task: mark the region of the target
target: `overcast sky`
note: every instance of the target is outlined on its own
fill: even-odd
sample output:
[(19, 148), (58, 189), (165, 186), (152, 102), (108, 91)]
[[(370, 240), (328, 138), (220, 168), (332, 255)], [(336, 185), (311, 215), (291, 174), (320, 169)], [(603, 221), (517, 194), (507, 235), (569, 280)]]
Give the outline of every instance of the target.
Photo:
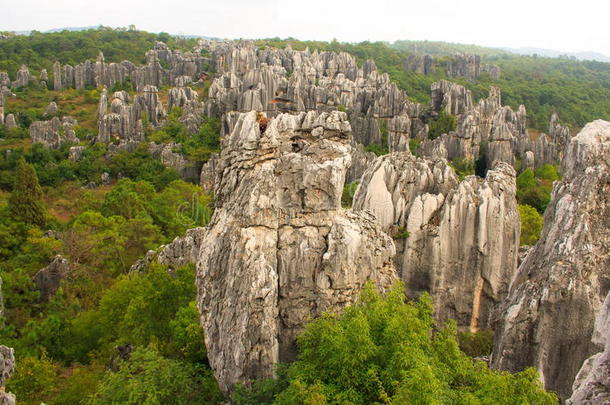
[(0, 30), (47, 30), (52, 28), (103, 25), (116, 27), (134, 24), (137, 28), (153, 32), (165, 31), (174, 34), (189, 34), (228, 38), (294, 37), (300, 39), (354, 41), (373, 40), (393, 41), (398, 39), (435, 40), (492, 46), (549, 48), (568, 52), (596, 51), (610, 56), (610, 0), (506, 0), (502, 1), (484, 0), (406, 0), (402, 1), (390, 0), (345, 1), (333, 0), (258, 0), (254, 1), (240, 0), (95, 0), (0, 0), (7, 3), (0, 18)]

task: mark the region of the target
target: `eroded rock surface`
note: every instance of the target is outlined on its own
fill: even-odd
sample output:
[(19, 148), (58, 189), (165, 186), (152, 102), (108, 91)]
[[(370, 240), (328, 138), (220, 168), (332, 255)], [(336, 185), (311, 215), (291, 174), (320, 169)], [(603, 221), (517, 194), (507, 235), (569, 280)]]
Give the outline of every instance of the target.
[(397, 247), (396, 264), (410, 295), (417, 295), (424, 291), (430, 291), (439, 322), (455, 318), (459, 325), (474, 330), (490, 327), (490, 316), (496, 306), (506, 296), (511, 278), (516, 270), (520, 228), (515, 196), (516, 190), (514, 169), (505, 163), (498, 164), (484, 179), (471, 175), (460, 183), (445, 159), (416, 158), (406, 153), (394, 153), (377, 159), (365, 173), (354, 198), (354, 210), (372, 211), (384, 229), (394, 236)]
[(40, 299), (46, 302), (54, 295), (59, 287), (61, 281), (68, 276), (70, 269), (69, 263), (66, 259), (59, 255), (57, 255), (50, 264), (37, 272), (34, 277), (34, 280), (40, 293)]
[(58, 117), (54, 117), (50, 120), (46, 121), (36, 121), (31, 124), (29, 128), (30, 137), (33, 143), (41, 143), (50, 148), (58, 148), (65, 143), (78, 143), (79, 141), (75, 134), (74, 127), (77, 121), (69, 117), (64, 117), (60, 120)]
[(0, 345), (0, 405), (16, 405), (15, 397), (13, 394), (5, 392), (5, 386), (6, 382), (10, 377), (13, 373), (15, 369), (15, 360), (14, 353), (13, 349), (3, 345)]
[(272, 376), (274, 363), (295, 359), (294, 338), (305, 322), (323, 311), (335, 310), (353, 302), (367, 280), (373, 280), (381, 288), (387, 287), (397, 276), (391, 261), (395, 251), (393, 241), (381, 229), (370, 214), (347, 211), (340, 207), (341, 195), (351, 156), (350, 126), (345, 112), (319, 113), (312, 112), (295, 115), (282, 114), (270, 120), (263, 132), (255, 111), (240, 115), (232, 131), (224, 140), (224, 147), (219, 158), (215, 185), (216, 205), (215, 212), (201, 243), (197, 273), (198, 300), (210, 363), (221, 388), (226, 392), (237, 382)]
[(551, 200), (546, 210), (544, 225), (540, 239), (521, 265), (510, 289), (510, 294), (499, 314), (492, 363), (493, 367), (514, 371), (530, 366), (538, 368), (545, 388), (558, 392), (563, 399), (569, 398), (574, 379), (584, 360), (600, 350), (600, 346), (591, 342), (596, 316), (599, 312), (610, 285), (610, 176), (610, 123), (598, 120), (586, 125), (580, 133), (570, 141), (562, 163), (563, 180), (555, 183)]
[(603, 350), (587, 359), (583, 364), (575, 379), (572, 389), (573, 391), (572, 395), (567, 402), (568, 405), (586, 405), (605, 404), (610, 403), (610, 292), (606, 297), (602, 308), (599, 312), (596, 319), (591, 343), (601, 346)]

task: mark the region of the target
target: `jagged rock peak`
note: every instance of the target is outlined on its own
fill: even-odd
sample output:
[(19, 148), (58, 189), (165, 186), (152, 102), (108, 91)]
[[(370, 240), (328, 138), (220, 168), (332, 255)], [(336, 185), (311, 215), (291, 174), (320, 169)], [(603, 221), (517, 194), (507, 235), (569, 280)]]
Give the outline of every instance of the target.
[(610, 222), (610, 132), (610, 123), (599, 119), (586, 125), (578, 135), (571, 139), (562, 163), (563, 179), (555, 183), (550, 203), (545, 212), (545, 219), (541, 237), (520, 267), (511, 285), (510, 293), (499, 314), (492, 363), (494, 367), (514, 371), (530, 366), (538, 367), (545, 388), (556, 391), (564, 400), (569, 397), (574, 379), (584, 360), (599, 350), (599, 346), (591, 342), (595, 317), (599, 312), (610, 285)]
[(497, 304), (506, 296), (509, 284), (516, 268), (520, 227), (515, 197), (516, 189), (514, 168), (501, 162), (482, 179), (472, 175), (459, 183), (453, 170), (444, 159), (417, 158), (405, 153), (394, 153), (378, 158), (365, 173), (354, 198), (353, 209), (371, 211), (385, 230), (394, 236), (397, 247), (395, 262), (410, 295), (415, 296), (424, 291), (431, 293), (438, 320), (456, 319), (459, 325), (475, 331), (481, 328), (489, 328), (491, 315)]
[(351, 136), (346, 114), (341, 112), (320, 113), (312, 112), (295, 115), (282, 114), (270, 120), (255, 112), (240, 114), (230, 134), (225, 137), (215, 181), (216, 209), (201, 243), (197, 269), (198, 305), (201, 313), (209, 360), (222, 391), (229, 391), (235, 383), (273, 375), (273, 364), (294, 359), (296, 349), (294, 339), (306, 321), (324, 311), (336, 310), (353, 302), (367, 280), (373, 280), (381, 288), (385, 288), (397, 277), (391, 261), (395, 251), (392, 241), (375, 222), (370, 214), (341, 210), (340, 201), (345, 177), (350, 164)]

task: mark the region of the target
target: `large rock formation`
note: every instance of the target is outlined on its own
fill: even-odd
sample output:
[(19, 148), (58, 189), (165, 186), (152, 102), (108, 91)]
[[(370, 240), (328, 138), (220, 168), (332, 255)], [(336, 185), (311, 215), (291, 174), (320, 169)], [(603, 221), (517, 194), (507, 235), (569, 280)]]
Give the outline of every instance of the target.
[(515, 197), (516, 190), (514, 169), (503, 162), (487, 173), (485, 180), (471, 175), (458, 184), (457, 176), (444, 159), (430, 159), (416, 158), (407, 153), (394, 153), (377, 159), (365, 173), (354, 198), (353, 209), (373, 212), (382, 227), (396, 238), (397, 252), (395, 262), (409, 293), (415, 296), (426, 290), (431, 293), (438, 320), (456, 319), (459, 325), (475, 331), (480, 328), (489, 328), (491, 314), (500, 301), (506, 296), (511, 278), (516, 268), (520, 229)]
[(606, 297), (602, 308), (596, 318), (592, 339), (592, 343), (603, 347), (602, 351), (592, 356), (585, 361), (582, 366), (576, 377), (572, 388), (573, 392), (570, 398), (567, 402), (568, 405), (585, 405), (606, 404), (610, 404), (610, 292)]
[(411, 54), (405, 59), (404, 66), (406, 70), (421, 74), (428, 75), (434, 71), (434, 58), (430, 55), (427, 54), (423, 55), (415, 54)]
[(520, 267), (511, 285), (510, 293), (498, 318), (492, 365), (497, 368), (515, 371), (530, 366), (537, 367), (546, 388), (558, 392), (563, 399), (570, 396), (572, 383), (584, 360), (602, 348), (591, 342), (595, 318), (610, 287), (610, 179), (610, 123), (598, 120), (586, 125), (580, 133), (570, 141), (562, 163), (563, 180), (555, 183), (551, 201), (546, 209), (544, 225), (540, 239)]
[(480, 62), (480, 56), (475, 54), (466, 54), (456, 53), (447, 63), (446, 67), (447, 77), (464, 77), (473, 80), (477, 79), (479, 77), (481, 69)]
[(69, 117), (64, 117), (60, 120), (58, 117), (54, 117), (50, 120), (46, 121), (36, 121), (31, 124), (29, 128), (29, 133), (33, 143), (41, 143), (50, 148), (58, 148), (65, 143), (78, 143), (79, 141), (75, 134), (74, 127), (76, 125), (76, 121)]
[(198, 301), (210, 364), (222, 389), (227, 392), (236, 382), (272, 376), (274, 363), (295, 359), (294, 337), (306, 321), (324, 311), (331, 311), (353, 302), (367, 280), (373, 280), (382, 289), (397, 277), (391, 261), (396, 249), (392, 241), (375, 222), (371, 215), (342, 210), (340, 204), (342, 191), (350, 160), (350, 128), (345, 112), (320, 113), (312, 112), (297, 115), (281, 114), (262, 126), (263, 116), (254, 112), (239, 115), (236, 125), (226, 138), (219, 160), (215, 185), (216, 205), (215, 212), (201, 243), (197, 273)]
[(293, 50), (289, 47), (285, 49), (257, 49), (253, 44), (246, 42), (209, 43), (209, 48), (216, 63), (216, 70), (221, 74), (211, 85), (205, 109), (207, 115), (218, 116), (234, 111), (246, 112), (251, 110), (262, 111), (271, 117), (284, 112), (298, 112), (309, 111), (326, 112), (340, 109), (348, 112), (354, 140), (365, 145), (373, 143), (388, 146), (389, 137), (393, 137), (391, 145), (398, 145), (404, 151), (410, 137), (425, 137), (427, 128), (421, 118), (423, 107), (409, 101), (405, 92), (399, 89), (396, 84), (390, 81), (389, 76), (378, 71), (373, 61), (366, 61), (360, 69), (354, 57), (346, 53), (299, 51)]
[(100, 98), (97, 112), (98, 116), (98, 134), (96, 138), (96, 142), (139, 142), (144, 141), (144, 131), (143, 120), (146, 119), (153, 126), (158, 126), (166, 114), (158, 95), (158, 91), (156, 87), (152, 86), (145, 86), (142, 94), (135, 95), (131, 101), (128, 92), (122, 91), (114, 92), (110, 108), (111, 112), (107, 114), (108, 102), (107, 91), (104, 89)]
[(15, 369), (15, 362), (14, 353), (13, 349), (3, 345), (0, 345), (0, 405), (15, 405), (15, 397), (13, 394), (5, 392), (5, 388), (6, 380), (10, 378)]
[(556, 114), (551, 115), (548, 134), (529, 135), (527, 127), (527, 113), (525, 107), (521, 104), (515, 112), (510, 106), (502, 106), (500, 88), (491, 86), (488, 97), (473, 103), (471, 92), (463, 86), (444, 80), (432, 84), (432, 110), (437, 113), (442, 111), (457, 117), (457, 125), (455, 130), (441, 136), (440, 140), (444, 143), (448, 159), (464, 158), (473, 161), (483, 157), (488, 169), (498, 162), (505, 162), (512, 165), (518, 159), (522, 161), (524, 167), (539, 167), (545, 164), (557, 164), (561, 159), (570, 137), (569, 129), (561, 125)]
[(70, 270), (70, 266), (67, 260), (60, 255), (57, 255), (49, 265), (39, 270), (35, 275), (33, 279), (40, 293), (40, 300), (44, 302), (48, 301), (56, 292), (58, 289), (62, 280), (68, 276)]

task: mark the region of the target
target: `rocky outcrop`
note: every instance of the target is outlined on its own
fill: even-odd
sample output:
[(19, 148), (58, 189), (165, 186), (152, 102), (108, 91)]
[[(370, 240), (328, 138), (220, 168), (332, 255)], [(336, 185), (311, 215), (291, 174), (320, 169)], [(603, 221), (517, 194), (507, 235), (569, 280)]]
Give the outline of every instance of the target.
[(354, 198), (353, 209), (372, 212), (384, 230), (394, 236), (397, 249), (395, 262), (410, 295), (416, 296), (425, 291), (430, 292), (438, 320), (456, 319), (459, 325), (475, 331), (480, 328), (489, 328), (491, 313), (507, 293), (509, 284), (516, 268), (520, 228), (515, 196), (516, 190), (514, 169), (503, 162), (487, 173), (485, 180), (471, 175), (459, 184), (456, 175), (444, 159), (430, 159), (418, 158), (406, 153), (394, 153), (377, 159), (365, 173)]
[(430, 55), (427, 54), (423, 55), (415, 54), (411, 54), (405, 59), (404, 66), (406, 70), (421, 74), (427, 75), (433, 72), (435, 67), (434, 58)]
[(4, 124), (7, 130), (10, 130), (17, 127), (17, 123), (14, 114), (8, 114), (5, 119)]
[(76, 121), (69, 117), (64, 117), (60, 120), (57, 116), (47, 121), (36, 121), (31, 124), (29, 128), (29, 133), (33, 143), (41, 143), (50, 148), (56, 149), (65, 143), (78, 143), (79, 141), (75, 134), (74, 127), (76, 125)]
[(502, 73), (501, 69), (498, 65), (492, 64), (482, 64), (480, 70), (481, 72), (485, 72), (489, 74), (493, 79), (500, 79)]
[(83, 146), (71, 146), (69, 150), (68, 159), (74, 162), (79, 162), (82, 157), (85, 147)]
[(598, 120), (586, 125), (580, 133), (570, 141), (562, 163), (563, 179), (555, 183), (550, 203), (545, 212), (544, 226), (539, 240), (520, 267), (511, 285), (510, 293), (498, 317), (492, 365), (497, 368), (515, 371), (530, 366), (538, 368), (545, 388), (558, 392), (563, 399), (569, 398), (574, 379), (584, 360), (600, 350), (600, 346), (591, 342), (595, 319), (610, 288), (610, 199), (610, 123)]
[(480, 63), (480, 56), (473, 54), (465, 54), (457, 53), (450, 58), (446, 65), (446, 72), (448, 77), (464, 77), (473, 80), (477, 79), (480, 75), (481, 68)]
[[(373, 143), (394, 150), (407, 150), (409, 137), (426, 137), (427, 127), (421, 117), (423, 109), (417, 104), (408, 101), (406, 93), (398, 88), (396, 84), (390, 81), (389, 76), (378, 71), (373, 61), (366, 61), (360, 69), (354, 57), (346, 53), (322, 52), (306, 50), (297, 52), (289, 47), (285, 49), (257, 49), (253, 44), (246, 42), (229, 42), (222, 44), (209, 44), (210, 50), (216, 62), (216, 70), (221, 74), (211, 85), (208, 99), (205, 104), (206, 115), (219, 116), (235, 111), (245, 112), (253, 110), (265, 112), (270, 117), (286, 112), (316, 111), (320, 113), (338, 110), (348, 112), (354, 142), (366, 145)], [(356, 165), (350, 174), (350, 180), (359, 178), (363, 171), (356, 172)]]
[(49, 104), (46, 108), (44, 114), (43, 114), (45, 118), (49, 118), (57, 115), (57, 114), (59, 110), (57, 105), (54, 101), (50, 103)]
[(215, 212), (201, 243), (197, 268), (198, 301), (210, 364), (222, 390), (227, 391), (237, 382), (272, 376), (274, 363), (295, 359), (294, 338), (307, 320), (325, 311), (336, 310), (354, 301), (366, 280), (373, 280), (382, 289), (397, 277), (391, 259), (395, 251), (393, 241), (377, 226), (372, 215), (342, 210), (340, 205), (341, 195), (351, 156), (350, 126), (345, 112), (319, 113), (312, 111), (295, 115), (281, 114), (261, 126), (263, 116), (252, 112), (240, 115), (231, 133), (224, 139), (215, 182)]
[(36, 273), (33, 279), (40, 293), (40, 300), (44, 302), (48, 301), (56, 292), (62, 280), (68, 276), (70, 270), (70, 266), (67, 260), (60, 255), (57, 255), (49, 265), (43, 268)]
[(22, 65), (20, 69), (17, 71), (16, 76), (16, 80), (12, 83), (12, 87), (15, 88), (26, 87), (33, 78), (27, 66), (26, 65)]
[(603, 350), (587, 359), (583, 364), (575, 379), (572, 389), (573, 393), (567, 403), (569, 405), (586, 405), (605, 404), (610, 403), (610, 292), (606, 297), (602, 308), (599, 312), (596, 319), (592, 339), (592, 343), (603, 348)]
[(463, 86), (446, 80), (443, 80), (433, 83), (431, 87), (432, 99), (432, 106), (433, 110), (438, 111), (444, 110), (447, 114), (456, 115), (461, 115), (473, 109), (474, 104), (473, 104), (471, 92)]
[(170, 243), (161, 247), (157, 259), (159, 263), (166, 265), (171, 269), (189, 264), (196, 264), (197, 262), (202, 241), (206, 231), (206, 227), (196, 227), (198, 228), (189, 229), (184, 236), (177, 237)]
[(10, 377), (13, 373), (15, 369), (15, 360), (14, 353), (13, 349), (3, 345), (0, 345), (0, 405), (15, 405), (16, 402), (15, 397), (13, 394), (5, 392), (5, 388), (6, 382)]
[(127, 85), (131, 84), (136, 91), (145, 91), (146, 86), (160, 87), (165, 85), (174, 84), (178, 78), (183, 77), (196, 81), (209, 70), (212, 63), (211, 59), (200, 54), (188, 52), (172, 51), (163, 42), (157, 42), (152, 49), (146, 52), (146, 65), (138, 66), (129, 61), (123, 61), (119, 63), (107, 63), (102, 52), (98, 54), (95, 62), (88, 60), (75, 66), (63, 65), (56, 61), (53, 67), (53, 88), (58, 91), (67, 88), (83, 89), (87, 86), (106, 86), (110, 89), (117, 84)]
[(96, 138), (96, 142), (108, 143), (112, 141), (115, 142), (126, 142), (131, 143), (145, 141), (143, 119), (145, 119), (154, 127), (158, 127), (166, 114), (158, 95), (158, 91), (156, 87), (152, 86), (145, 86), (143, 94), (135, 95), (131, 101), (128, 92), (122, 91), (114, 92), (110, 108), (111, 113), (107, 113), (107, 97), (104, 89), (100, 98), (98, 109), (98, 134)]

